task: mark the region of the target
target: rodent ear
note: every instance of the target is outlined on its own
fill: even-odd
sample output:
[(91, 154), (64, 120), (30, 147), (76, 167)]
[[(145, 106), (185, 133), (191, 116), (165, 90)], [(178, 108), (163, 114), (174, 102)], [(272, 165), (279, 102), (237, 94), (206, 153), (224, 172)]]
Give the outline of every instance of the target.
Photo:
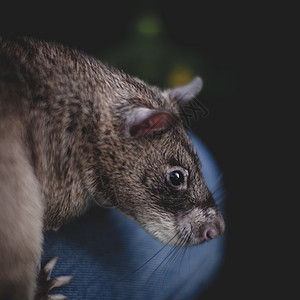
[(166, 111), (162, 111), (154, 109), (144, 108), (135, 108), (127, 117), (125, 128), (125, 133), (127, 137), (132, 137), (147, 136), (152, 135), (157, 132), (167, 129), (174, 125), (177, 119), (177, 117), (171, 113)]
[(163, 95), (173, 101), (175, 101), (181, 106), (185, 105), (185, 104), (191, 100), (201, 91), (203, 84), (202, 79), (199, 77), (195, 77), (192, 81), (185, 85), (180, 86), (172, 89), (169, 89), (163, 92)]

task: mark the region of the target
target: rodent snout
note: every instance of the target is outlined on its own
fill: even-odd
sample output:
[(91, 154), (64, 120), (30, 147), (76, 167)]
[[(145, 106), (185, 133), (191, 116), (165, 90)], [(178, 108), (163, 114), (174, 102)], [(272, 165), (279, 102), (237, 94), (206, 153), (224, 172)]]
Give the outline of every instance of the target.
[(202, 237), (205, 241), (209, 241), (217, 237), (221, 234), (221, 230), (217, 228), (218, 227), (214, 224), (210, 224), (205, 226), (202, 232), (202, 234), (201, 239)]
[(214, 221), (207, 223), (203, 226), (201, 226), (198, 232), (199, 243), (200, 242), (201, 243), (206, 241), (207, 242), (211, 241), (213, 239), (218, 237), (224, 233), (225, 229), (225, 224), (223, 219), (221, 215), (219, 215)]
[(215, 238), (216, 238), (223, 234), (225, 230), (225, 224), (224, 220), (222, 216), (215, 208), (211, 208), (204, 210), (199, 207), (197, 207), (186, 213), (177, 218), (179, 230), (190, 235), (189, 245), (201, 244), (201, 243), (210, 241)]

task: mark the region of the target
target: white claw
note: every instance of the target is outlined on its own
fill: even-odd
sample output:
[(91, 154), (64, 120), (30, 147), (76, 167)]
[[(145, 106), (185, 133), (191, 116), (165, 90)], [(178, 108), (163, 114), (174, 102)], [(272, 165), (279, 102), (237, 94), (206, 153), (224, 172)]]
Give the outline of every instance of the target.
[(43, 270), (44, 268), (44, 270), (47, 274), (47, 279), (49, 279), (51, 275), (53, 269), (58, 259), (57, 255), (56, 257), (52, 258), (44, 267)]
[(63, 286), (67, 284), (71, 281), (73, 277), (71, 276), (62, 276), (52, 279), (52, 283), (50, 289), (53, 289), (54, 288)]
[(58, 295), (49, 295), (47, 300), (66, 300), (67, 298), (67, 297), (61, 294), (56, 294)]
[(58, 259), (58, 257), (54, 257), (48, 262), (40, 272), (39, 286), (36, 293), (35, 298), (36, 299), (58, 300), (63, 300), (67, 299), (67, 297), (61, 294), (52, 295), (48, 295), (48, 292), (55, 288), (63, 286), (67, 284), (71, 281), (73, 277), (71, 276), (62, 276), (54, 278), (50, 278), (51, 276), (52, 271)]

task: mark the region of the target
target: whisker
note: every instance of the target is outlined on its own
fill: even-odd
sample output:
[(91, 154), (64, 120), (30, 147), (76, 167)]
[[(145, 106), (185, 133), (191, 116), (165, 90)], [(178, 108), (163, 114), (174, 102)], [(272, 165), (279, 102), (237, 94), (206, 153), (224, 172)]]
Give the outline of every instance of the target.
[(215, 194), (220, 191), (225, 190), (224, 184), (223, 183), (219, 183), (219, 184), (215, 186), (213, 190), (211, 190), (211, 194)]
[[(187, 238), (186, 235), (184, 237), (179, 239), (166, 256), (151, 273), (146, 283), (148, 283), (160, 267), (161, 269), (161, 273), (164, 274), (168, 274), (170, 268), (175, 260), (176, 260), (180, 253), (187, 249), (183, 247), (187, 243), (188, 237)], [(164, 281), (163, 279), (163, 283), (164, 285)], [(185, 231), (185, 227), (184, 230), (182, 231)], [(165, 275), (164, 278), (166, 277)]]
[[(186, 249), (187, 248), (183, 246), (187, 243), (186, 242), (187, 238), (185, 237), (182, 241), (181, 245), (177, 247), (176, 251), (174, 251), (170, 258), (168, 260), (165, 265), (167, 267), (166, 274), (168, 273), (170, 268), (172, 265), (177, 259)], [(182, 262), (182, 259), (181, 260)]]
[(223, 185), (223, 180), (224, 174), (222, 171), (216, 180), (214, 184), (211, 188), (212, 193), (213, 192), (216, 186), (221, 185)]
[(171, 267), (175, 264), (173, 263), (178, 262), (179, 264), (179, 275), (180, 273), (181, 267), (184, 255), (187, 249), (186, 245), (188, 245), (189, 238), (189, 234), (185, 233), (184, 237), (182, 238), (180, 243), (176, 248), (176, 249), (165, 263), (163, 268), (162, 271), (163, 271), (165, 275), (163, 279), (163, 283), (164, 283), (167, 277), (167, 274), (169, 274)]
[(158, 265), (151, 273), (146, 283), (148, 283), (152, 277), (157, 271), (166, 261), (167, 258), (171, 255), (172, 255), (173, 252), (177, 250), (177, 248), (175, 245), (168, 253), (167, 255)]
[(182, 249), (180, 254), (179, 269), (179, 274), (181, 274), (182, 267), (183, 263), (183, 258), (185, 257), (187, 249), (188, 249), (189, 241), (190, 243), (192, 233), (191, 232), (188, 234), (186, 234), (186, 238), (185, 240), (184, 247), (180, 248)]
[[(224, 197), (223, 201), (222, 202), (218, 204), (218, 207), (222, 214), (225, 220), (226, 223), (228, 213), (227, 208), (229, 207), (226, 204), (227, 201), (228, 203), (229, 202), (232, 196), (232, 195), (229, 190), (225, 190), (227, 191), (219, 197)], [(226, 202), (224, 200), (225, 200), (226, 197), (226, 201)], [(220, 198), (220, 200), (219, 203), (221, 200)]]
[(141, 265), (137, 268), (117, 281), (116, 281), (114, 285), (115, 285), (126, 279), (130, 277), (140, 270), (141, 269), (148, 263), (164, 249), (168, 246), (168, 245), (179, 233), (177, 232), (170, 240), (153, 255)]
[(212, 193), (212, 196), (215, 201), (215, 202), (219, 207), (219, 205), (223, 205), (225, 201), (228, 197), (228, 190), (223, 189), (223, 191), (221, 188), (220, 190), (214, 193)]
[(184, 249), (183, 255), (182, 255), (180, 263), (180, 267), (182, 265), (182, 261), (184, 256), (185, 256), (185, 253), (188, 247), (187, 247), (189, 244), (191, 239), (192, 233), (191, 231), (187, 236), (187, 239), (184, 246), (186, 246), (182, 249)]

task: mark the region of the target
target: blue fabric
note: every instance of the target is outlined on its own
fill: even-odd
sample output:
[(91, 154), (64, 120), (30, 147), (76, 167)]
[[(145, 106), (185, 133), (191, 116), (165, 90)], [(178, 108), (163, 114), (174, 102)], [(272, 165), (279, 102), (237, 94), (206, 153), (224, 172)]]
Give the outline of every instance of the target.
[[(224, 251), (225, 237), (223, 236), (204, 244), (185, 248), (175, 248), (162, 244), (154, 239), (133, 221), (129, 220), (114, 209), (103, 209), (96, 207), (77, 220), (64, 226), (56, 232), (52, 231), (46, 232), (42, 265), (53, 256), (60, 256), (52, 273), (52, 277), (67, 275), (73, 275), (73, 280), (66, 286), (55, 290), (53, 294), (62, 293), (72, 300), (95, 299), (128, 299), (132, 300), (151, 299), (157, 300), (162, 299), (196, 299), (212, 281), (217, 274), (222, 262)], [(216, 195), (214, 193), (222, 193), (220, 187), (221, 183), (220, 172), (211, 154), (202, 142), (192, 134), (192, 140), (202, 162), (204, 175), (207, 184), (215, 196), (219, 205), (223, 204), (222, 194)]]

